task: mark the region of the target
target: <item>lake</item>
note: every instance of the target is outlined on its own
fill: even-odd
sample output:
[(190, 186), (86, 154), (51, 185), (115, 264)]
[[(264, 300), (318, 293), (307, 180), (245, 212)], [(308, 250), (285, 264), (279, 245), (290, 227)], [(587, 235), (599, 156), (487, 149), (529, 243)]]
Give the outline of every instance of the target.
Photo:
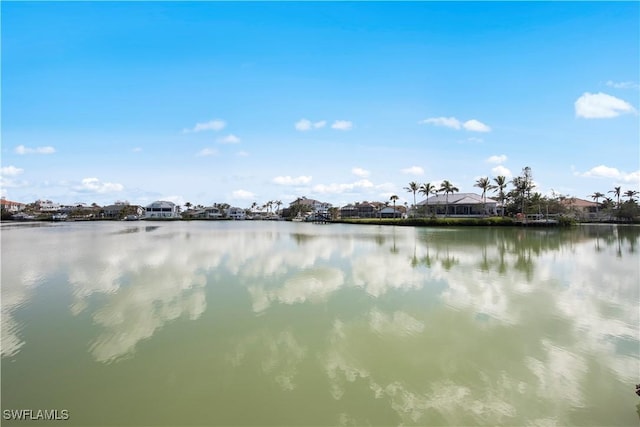
[(111, 426), (244, 425), (519, 425), (526, 426), (639, 425), (640, 399), (633, 391), (640, 380), (640, 289), (639, 226), (581, 226), (569, 229), (499, 228), (428, 228), (249, 221), (225, 222), (147, 222), (139, 221), (2, 225), (2, 425), (46, 425), (41, 421), (10, 421), (11, 410), (31, 410), (31, 419), (41, 410), (69, 418), (54, 425)]

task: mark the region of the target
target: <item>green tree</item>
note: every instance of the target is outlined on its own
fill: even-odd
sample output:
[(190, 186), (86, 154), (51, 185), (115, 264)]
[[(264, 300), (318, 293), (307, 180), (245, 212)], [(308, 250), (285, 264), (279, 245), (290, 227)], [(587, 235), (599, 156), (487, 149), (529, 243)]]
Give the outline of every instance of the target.
[(490, 179), (487, 177), (481, 177), (475, 182), (474, 186), (479, 188), (482, 189), (483, 205), (483, 215), (486, 215), (486, 192), (494, 187), (491, 184)]
[(633, 190), (629, 190), (624, 193), (624, 196), (629, 198), (629, 201), (631, 201), (635, 200), (635, 197), (638, 193), (638, 191)]
[(596, 215), (599, 211), (599, 205), (598, 200), (606, 195), (602, 194), (604, 193), (597, 192), (593, 192), (595, 193), (590, 196), (596, 203)]
[(419, 193), (424, 194), (426, 199), (425, 201), (426, 209), (427, 215), (428, 213), (428, 199), (430, 194), (435, 194), (437, 191), (435, 186), (430, 183), (426, 183), (421, 185), (419, 189)]
[(505, 208), (504, 210), (505, 195), (504, 190), (507, 186), (506, 176), (499, 176), (493, 179), (496, 185), (492, 187), (494, 191), (498, 190), (498, 198), (501, 204), (502, 208), (502, 212), (501, 213), (503, 217)]
[(439, 191), (443, 192), (445, 195), (446, 204), (445, 211), (445, 216), (449, 215), (448, 214), (448, 196), (450, 193), (452, 194), (459, 191), (459, 189), (453, 185), (450, 181), (446, 180), (444, 180), (441, 184)]
[(610, 193), (613, 193), (614, 195), (617, 199), (617, 206), (620, 207), (620, 200), (621, 192), (621, 188), (619, 185), (618, 187), (614, 187), (614, 190), (607, 191)]
[(627, 220), (634, 220), (640, 216), (640, 208), (637, 203), (635, 199), (631, 198), (627, 201), (626, 201), (620, 205), (615, 215), (619, 218)]
[(413, 211), (415, 212), (416, 204), (416, 193), (419, 189), (420, 188), (418, 183), (411, 181), (408, 186), (403, 188), (408, 192), (412, 192), (414, 201), (413, 207)]
[(392, 201), (393, 202), (394, 218), (396, 217), (396, 213), (395, 209), (396, 205), (396, 201), (400, 198), (395, 194), (390, 197), (390, 201)]
[(525, 212), (525, 205), (527, 186), (527, 182), (525, 178), (521, 176), (513, 178), (511, 182), (514, 187), (514, 189), (511, 194), (511, 198), (513, 199), (514, 204), (520, 203), (520, 212), (524, 214)]

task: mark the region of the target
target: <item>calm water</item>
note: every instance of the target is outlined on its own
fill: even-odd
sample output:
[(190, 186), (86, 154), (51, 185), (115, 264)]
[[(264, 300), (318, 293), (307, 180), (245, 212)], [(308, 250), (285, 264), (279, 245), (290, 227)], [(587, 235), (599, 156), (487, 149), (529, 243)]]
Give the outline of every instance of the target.
[(247, 221), (243, 222), (113, 223), (67, 223), (38, 226), (2, 226), (2, 409), (66, 409), (71, 419), (54, 425), (393, 425), (639, 425), (640, 405), (633, 386), (640, 381), (640, 258), (638, 254), (640, 227), (593, 226), (567, 230), (466, 228), (407, 228)]

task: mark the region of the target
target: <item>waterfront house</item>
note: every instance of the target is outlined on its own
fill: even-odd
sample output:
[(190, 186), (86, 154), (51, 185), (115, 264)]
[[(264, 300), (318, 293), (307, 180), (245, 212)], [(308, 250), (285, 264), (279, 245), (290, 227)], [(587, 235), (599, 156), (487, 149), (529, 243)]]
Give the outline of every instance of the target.
[(222, 209), (216, 206), (209, 207), (203, 207), (195, 209), (190, 209), (182, 214), (183, 217), (191, 218), (204, 219), (222, 219), (224, 215)]
[(7, 212), (14, 213), (19, 212), (25, 209), (26, 205), (22, 203), (7, 200), (6, 198), (2, 197), (0, 200), (0, 208), (3, 212)]
[(571, 216), (577, 219), (582, 220), (591, 220), (599, 218), (599, 208), (601, 204), (596, 202), (578, 198), (575, 197), (565, 198), (566, 199), (561, 200), (561, 204), (567, 208)]
[(329, 203), (321, 202), (317, 200), (313, 199), (309, 199), (305, 197), (301, 197), (290, 203), (289, 207), (290, 209), (297, 205), (307, 206), (311, 214), (317, 215), (318, 214), (323, 215), (327, 215), (329, 210), (333, 206)]
[(59, 211), (61, 207), (60, 204), (52, 202), (53, 201), (47, 200), (36, 200), (35, 204), (37, 208), (40, 212), (55, 212)]
[(156, 201), (146, 206), (145, 218), (156, 219), (162, 218), (169, 219), (180, 218), (179, 207), (175, 203), (168, 201)]
[[(418, 210), (425, 215), (430, 216), (431, 214), (464, 217), (493, 216), (497, 215), (497, 206), (498, 202), (494, 199), (487, 197), (485, 202), (481, 195), (473, 193), (454, 193), (447, 196), (444, 194), (438, 194), (430, 197), (418, 203)], [(426, 211), (428, 203), (428, 212)]]
[(340, 211), (340, 217), (343, 218), (354, 218), (358, 217), (358, 212), (357, 207), (353, 204), (348, 204), (348, 205), (341, 207), (339, 213)]
[(228, 218), (235, 220), (244, 220), (246, 216), (245, 210), (241, 208), (237, 207), (231, 207), (227, 209), (226, 210), (226, 214)]
[(358, 213), (358, 217), (363, 218), (373, 218), (377, 216), (377, 212), (381, 206), (377, 206), (373, 203), (368, 202), (364, 201), (356, 204), (356, 208)]
[(402, 218), (406, 217), (405, 213), (405, 209), (403, 207), (397, 206), (394, 210), (393, 206), (388, 206), (381, 209), (376, 213), (379, 218)]
[(246, 213), (244, 209), (233, 206), (226, 210), (227, 216), (229, 218), (238, 220), (242, 220), (246, 218)]
[(104, 218), (113, 219), (120, 219), (124, 217), (129, 215), (133, 215), (139, 218), (143, 216), (145, 212), (145, 208), (141, 206), (137, 205), (131, 205), (126, 202), (116, 202), (115, 204), (106, 206), (102, 208), (102, 211)]

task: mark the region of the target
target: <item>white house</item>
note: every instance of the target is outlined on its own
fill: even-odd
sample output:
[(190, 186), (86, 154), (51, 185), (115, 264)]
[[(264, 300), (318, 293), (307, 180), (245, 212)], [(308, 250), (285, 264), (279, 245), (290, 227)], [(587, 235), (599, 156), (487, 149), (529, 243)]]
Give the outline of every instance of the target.
[(168, 201), (155, 201), (146, 207), (146, 211), (145, 218), (180, 218), (179, 207), (172, 202)]
[[(481, 195), (473, 193), (454, 193), (449, 195), (441, 194), (435, 195), (418, 203), (418, 211), (424, 214), (429, 215), (433, 214), (440, 215), (474, 217), (488, 215), (497, 215), (497, 200), (487, 197), (485, 202)], [(428, 213), (426, 210), (428, 205)]]
[(226, 210), (227, 217), (228, 217), (234, 220), (244, 220), (245, 218), (245, 210), (241, 208), (237, 207), (231, 207), (227, 209)]
[(35, 203), (41, 212), (57, 212), (61, 208), (60, 204), (56, 203), (51, 202), (53, 201), (47, 200), (37, 200)]

